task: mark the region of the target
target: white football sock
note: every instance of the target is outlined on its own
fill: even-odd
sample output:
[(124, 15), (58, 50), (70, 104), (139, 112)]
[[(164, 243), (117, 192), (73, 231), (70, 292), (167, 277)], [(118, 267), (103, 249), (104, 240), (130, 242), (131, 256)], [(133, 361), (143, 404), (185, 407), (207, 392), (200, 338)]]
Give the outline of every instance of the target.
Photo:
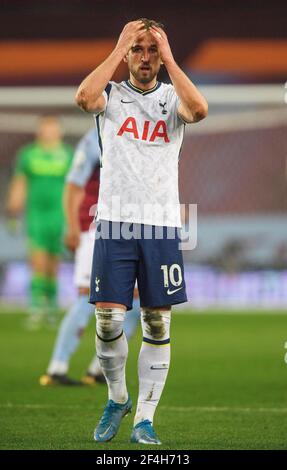
[[(140, 318), (140, 309), (139, 298), (133, 300), (133, 309), (127, 312), (126, 311), (123, 325), (123, 329), (125, 333), (128, 342), (135, 332)], [(88, 368), (88, 373), (94, 375), (98, 375), (102, 373), (102, 369), (98, 358), (96, 354), (90, 364)]]
[(136, 414), (134, 421), (134, 425), (146, 419), (153, 422), (153, 417), (164, 387), (168, 372), (170, 361), (170, 321), (171, 311), (147, 310), (142, 310), (141, 319), (143, 334), (143, 341), (138, 360), (139, 388), (139, 394)]
[(108, 385), (109, 398), (117, 403), (126, 403), (128, 396), (125, 374), (125, 366), (128, 353), (128, 346), (126, 337), (123, 331), (123, 323), (125, 314), (125, 310), (120, 308), (96, 308), (96, 315), (97, 322), (96, 327), (96, 345), (97, 355)]
[(99, 360), (97, 356), (97, 354), (96, 353), (90, 364), (88, 368), (88, 373), (95, 376), (103, 373)]

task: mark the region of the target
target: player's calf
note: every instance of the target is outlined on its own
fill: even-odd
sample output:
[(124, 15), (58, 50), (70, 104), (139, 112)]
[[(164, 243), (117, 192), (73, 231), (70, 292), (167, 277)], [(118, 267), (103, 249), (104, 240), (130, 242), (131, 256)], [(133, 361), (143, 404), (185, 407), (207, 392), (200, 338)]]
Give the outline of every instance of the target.
[(107, 382), (109, 394), (109, 399), (99, 423), (96, 428), (94, 435), (95, 440), (102, 442), (111, 440), (117, 434), (122, 418), (131, 411), (132, 404), (127, 392), (125, 376), (125, 366), (128, 353), (128, 347), (126, 338), (123, 329), (123, 324), (125, 312), (125, 308), (105, 308), (97, 307), (96, 312), (97, 323), (96, 328), (96, 342), (97, 354)]
[(107, 381), (110, 399), (117, 403), (125, 403), (128, 398), (125, 376), (125, 366), (128, 353), (128, 344), (123, 329), (123, 324), (125, 313), (124, 308), (101, 308), (97, 307), (96, 312), (96, 345), (97, 353), (102, 369)]
[[(140, 425), (140, 423), (149, 423), (149, 428), (151, 431), (154, 414), (162, 393), (168, 373), (170, 361), (170, 320), (171, 314), (170, 310), (143, 309), (141, 316), (142, 329), (143, 333), (143, 340), (138, 363), (139, 385), (139, 395), (132, 436), (132, 442), (140, 442), (145, 443), (143, 437), (137, 434), (147, 434), (146, 425)], [(159, 443), (158, 437), (152, 437)], [(146, 443), (151, 442), (146, 438)], [(136, 439), (142, 439), (141, 441)]]

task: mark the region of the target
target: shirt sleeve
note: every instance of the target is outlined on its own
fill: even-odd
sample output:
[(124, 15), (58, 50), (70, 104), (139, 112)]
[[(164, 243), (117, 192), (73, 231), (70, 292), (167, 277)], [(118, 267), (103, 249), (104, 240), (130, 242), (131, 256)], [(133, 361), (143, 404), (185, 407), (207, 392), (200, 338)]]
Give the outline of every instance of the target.
[(97, 113), (93, 113), (95, 117), (100, 114), (103, 113), (104, 113), (108, 103), (110, 94), (112, 87), (112, 82), (109, 82), (106, 87), (104, 91), (103, 92), (103, 96), (105, 100), (105, 108), (104, 110)]
[(170, 86), (168, 98), (169, 105), (171, 109), (172, 113), (172, 117), (174, 122), (174, 127), (178, 127), (187, 123), (180, 117), (178, 113), (178, 109), (180, 102), (180, 100), (173, 86), (171, 84)]
[(75, 151), (73, 159), (71, 168), (67, 176), (66, 181), (74, 184), (81, 187), (84, 187), (90, 178), (95, 168), (100, 166), (100, 149), (99, 147), (97, 129), (93, 129), (89, 132), (81, 139)]

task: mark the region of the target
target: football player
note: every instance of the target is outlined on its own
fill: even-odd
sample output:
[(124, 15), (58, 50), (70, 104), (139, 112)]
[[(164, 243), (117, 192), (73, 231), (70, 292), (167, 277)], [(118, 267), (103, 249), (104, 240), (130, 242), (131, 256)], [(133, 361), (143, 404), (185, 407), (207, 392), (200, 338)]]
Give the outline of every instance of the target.
[[(127, 24), (121, 33), (115, 48), (105, 61), (86, 77), (79, 87), (75, 100), (83, 110), (95, 114), (102, 138), (102, 166), (97, 218), (97, 232), (94, 253), (90, 300), (96, 304), (96, 317), (97, 351), (108, 386), (108, 402), (94, 434), (95, 441), (109, 441), (117, 434), (122, 418), (132, 410), (132, 402), (126, 386), (125, 368), (128, 352), (127, 343), (123, 328), (126, 311), (132, 308), (133, 288), (137, 279), (140, 297), (143, 340), (138, 360), (139, 392), (131, 439), (133, 443), (154, 444), (161, 443), (153, 428), (153, 418), (165, 384), (170, 362), (170, 334), (171, 306), (186, 301), (182, 254), (179, 248), (180, 210), (178, 191), (178, 160), (183, 138), (185, 124), (197, 122), (206, 117), (208, 106), (204, 97), (176, 63), (165, 32), (160, 24), (152, 20), (142, 19)], [(122, 60), (128, 64), (129, 79), (119, 83), (110, 80)], [(172, 84), (161, 83), (156, 79), (162, 63), (166, 66)]]

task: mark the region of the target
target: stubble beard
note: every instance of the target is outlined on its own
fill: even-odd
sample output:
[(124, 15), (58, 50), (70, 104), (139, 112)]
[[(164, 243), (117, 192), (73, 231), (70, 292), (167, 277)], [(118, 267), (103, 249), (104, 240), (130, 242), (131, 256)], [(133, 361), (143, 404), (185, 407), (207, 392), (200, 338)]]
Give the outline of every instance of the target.
[(146, 76), (143, 75), (141, 71), (130, 70), (131, 74), (139, 83), (146, 84), (152, 82), (155, 77), (156, 77), (158, 72), (154, 71), (150, 71)]

